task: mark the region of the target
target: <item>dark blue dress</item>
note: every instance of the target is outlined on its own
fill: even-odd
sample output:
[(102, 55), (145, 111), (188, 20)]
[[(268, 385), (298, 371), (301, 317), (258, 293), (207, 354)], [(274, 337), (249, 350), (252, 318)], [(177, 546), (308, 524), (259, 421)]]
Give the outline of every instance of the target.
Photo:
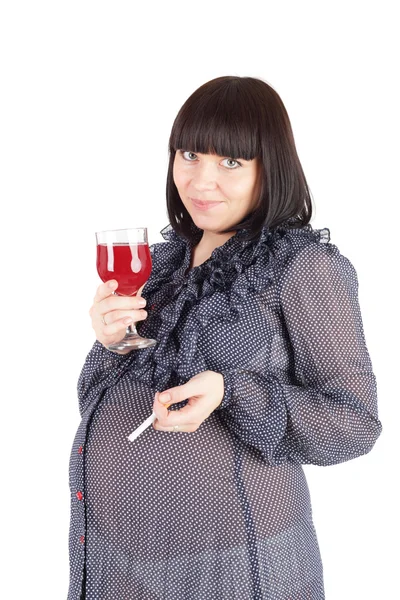
[[(369, 453), (380, 434), (376, 382), (364, 336), (359, 304), (357, 273), (349, 260), (330, 241), (329, 229), (314, 230), (310, 225), (300, 229), (282, 226), (272, 229), (264, 228), (257, 241), (247, 242), (240, 231), (214, 251), (206, 262), (190, 270), (192, 248), (201, 235), (191, 243), (177, 235), (169, 225), (161, 233), (166, 241), (151, 246), (153, 271), (141, 294), (147, 299), (148, 318), (137, 325), (140, 334), (158, 339), (158, 345), (119, 357), (96, 341), (87, 357), (78, 382), (79, 407), (82, 419), (73, 444), (70, 463), (71, 521), (69, 542), (70, 560), (69, 600), (324, 600), (323, 567), (313, 523), (309, 491), (301, 464), (332, 465)], [(132, 443), (126, 437), (152, 413), (155, 392), (183, 383), (205, 369), (222, 373), (226, 389), (222, 403), (195, 432), (161, 432), (149, 427)], [(169, 408), (176, 411), (186, 404), (186, 400)]]

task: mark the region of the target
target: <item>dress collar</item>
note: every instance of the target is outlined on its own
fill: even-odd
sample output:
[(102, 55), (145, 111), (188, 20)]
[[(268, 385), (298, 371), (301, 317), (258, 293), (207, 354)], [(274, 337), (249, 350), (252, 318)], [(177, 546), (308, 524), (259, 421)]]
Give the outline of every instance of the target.
[(178, 234), (173, 228), (170, 223), (160, 231), (163, 238), (178, 248), (180, 257), (179, 263), (174, 265), (173, 278), (180, 280), (188, 277), (189, 279), (201, 277), (201, 273), (211, 271), (213, 267), (227, 269), (229, 263), (239, 260), (243, 253), (254, 258), (265, 253), (266, 246), (271, 247), (282, 238), (288, 237), (299, 241), (303, 238), (325, 243), (330, 242), (330, 232), (328, 228), (314, 229), (310, 223), (300, 228), (291, 227), (290, 221), (283, 223), (272, 228), (263, 226), (257, 238), (250, 240), (245, 236), (251, 233), (249, 229), (240, 229), (222, 245), (214, 249), (209, 258), (199, 265), (189, 270), (193, 247), (197, 245), (201, 239), (203, 231), (192, 222), (191, 226), (193, 241)]
[[(160, 232), (163, 238), (167, 241), (181, 245), (184, 250), (183, 261), (181, 266), (175, 270), (181, 275), (190, 275), (200, 270), (208, 263), (220, 259), (226, 259), (244, 248), (251, 243), (258, 245), (259, 241), (252, 242), (244, 238), (249, 233), (248, 229), (239, 230), (225, 242), (220, 246), (216, 247), (212, 252), (209, 258), (199, 265), (189, 270), (193, 248), (198, 244), (201, 239), (203, 231), (197, 227), (193, 222), (191, 227), (194, 239), (190, 240), (178, 234), (170, 224), (163, 228)], [(270, 228), (264, 227), (261, 232), (260, 239), (264, 239)]]

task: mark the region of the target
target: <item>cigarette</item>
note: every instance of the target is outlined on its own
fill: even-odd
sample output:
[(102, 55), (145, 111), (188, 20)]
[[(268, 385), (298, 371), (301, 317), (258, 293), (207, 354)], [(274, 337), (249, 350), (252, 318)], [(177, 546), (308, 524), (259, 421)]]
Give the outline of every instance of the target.
[(156, 417), (155, 413), (153, 412), (151, 416), (149, 417), (138, 427), (128, 436), (128, 440), (132, 442), (133, 441), (148, 427), (153, 423)]
[[(156, 416), (154, 412), (153, 412), (151, 416), (149, 417), (138, 427), (127, 437), (128, 440), (132, 442), (133, 441), (148, 427), (153, 423), (156, 418)], [(167, 408), (171, 405), (170, 404), (166, 404), (166, 408)]]

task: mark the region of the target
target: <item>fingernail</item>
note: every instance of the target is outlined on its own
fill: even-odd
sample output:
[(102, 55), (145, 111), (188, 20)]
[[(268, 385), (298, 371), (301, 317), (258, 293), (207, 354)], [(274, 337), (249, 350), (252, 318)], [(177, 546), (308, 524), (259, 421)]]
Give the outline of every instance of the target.
[(112, 281), (108, 283), (109, 288), (114, 289), (118, 286), (117, 285), (115, 281)]
[(146, 300), (142, 298), (143, 299), (139, 299), (138, 303), (139, 307), (144, 307), (146, 304)]
[(169, 402), (171, 398), (169, 393), (164, 393), (159, 396), (159, 398), (160, 402), (164, 403)]

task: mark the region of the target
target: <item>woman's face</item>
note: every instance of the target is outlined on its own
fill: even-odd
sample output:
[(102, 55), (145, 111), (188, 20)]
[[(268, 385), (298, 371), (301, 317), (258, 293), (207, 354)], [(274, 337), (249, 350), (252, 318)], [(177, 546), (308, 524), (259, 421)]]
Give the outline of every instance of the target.
[[(215, 232), (232, 227), (243, 219), (255, 206), (259, 196), (261, 177), (261, 165), (258, 159), (249, 160), (235, 159), (209, 154), (194, 153), (190, 151), (177, 150), (175, 156), (173, 167), (173, 178), (181, 199), (196, 226), (205, 231)], [(208, 202), (217, 202), (209, 205), (194, 202), (197, 201)]]

